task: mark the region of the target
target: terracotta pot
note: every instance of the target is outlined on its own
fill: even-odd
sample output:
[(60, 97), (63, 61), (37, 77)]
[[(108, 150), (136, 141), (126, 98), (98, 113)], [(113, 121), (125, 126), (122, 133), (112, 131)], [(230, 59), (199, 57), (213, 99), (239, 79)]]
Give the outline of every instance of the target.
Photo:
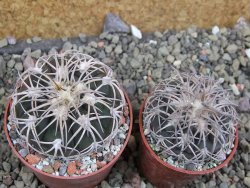
[(139, 156), (142, 156), (138, 160), (140, 172), (154, 185), (160, 188), (169, 188), (176, 187), (178, 188), (184, 185), (198, 177), (198, 176), (206, 174), (211, 173), (227, 165), (232, 158), (236, 151), (238, 144), (238, 131), (236, 128), (236, 135), (235, 140), (234, 147), (232, 151), (225, 161), (219, 165), (214, 168), (208, 170), (198, 171), (194, 171), (177, 168), (165, 162), (158, 157), (151, 148), (148, 143), (144, 134), (143, 125), (143, 115), (144, 105), (146, 100), (145, 99), (140, 109), (139, 120), (140, 135), (141, 135), (140, 143)]
[(129, 130), (125, 141), (123, 146), (119, 152), (112, 161), (97, 171), (90, 174), (72, 177), (69, 177), (57, 176), (46, 173), (36, 168), (31, 165), (24, 159), (20, 155), (16, 150), (12, 142), (7, 129), (8, 117), (10, 107), (11, 103), (10, 99), (6, 107), (4, 118), (4, 130), (9, 144), (13, 152), (25, 166), (32, 170), (39, 180), (45, 184), (47, 186), (51, 188), (89, 188), (94, 187), (100, 183), (101, 181), (105, 179), (118, 159), (122, 153), (128, 142), (132, 130), (133, 118), (132, 107), (129, 99), (126, 93), (124, 92), (125, 97), (129, 108), (129, 115), (130, 121)]

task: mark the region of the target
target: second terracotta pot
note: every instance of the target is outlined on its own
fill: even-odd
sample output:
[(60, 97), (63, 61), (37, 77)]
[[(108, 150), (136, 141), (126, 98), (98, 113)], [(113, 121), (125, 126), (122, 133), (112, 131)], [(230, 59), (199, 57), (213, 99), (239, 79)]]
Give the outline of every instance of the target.
[(140, 143), (139, 154), (140, 158), (138, 158), (139, 170), (151, 183), (159, 188), (172, 188), (174, 187), (179, 188), (198, 177), (198, 176), (206, 174), (211, 173), (227, 165), (232, 158), (236, 151), (238, 144), (238, 131), (236, 128), (236, 135), (235, 140), (234, 147), (232, 151), (225, 161), (219, 165), (214, 168), (208, 170), (198, 171), (194, 171), (177, 168), (165, 162), (159, 158), (151, 148), (148, 143), (144, 134), (143, 123), (143, 115), (145, 99), (140, 109), (139, 120), (139, 126), (141, 138), (140, 139)]

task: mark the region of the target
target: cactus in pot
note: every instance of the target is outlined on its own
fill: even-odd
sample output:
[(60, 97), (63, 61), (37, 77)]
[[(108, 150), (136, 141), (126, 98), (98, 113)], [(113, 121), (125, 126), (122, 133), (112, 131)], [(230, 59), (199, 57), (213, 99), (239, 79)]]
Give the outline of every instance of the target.
[(20, 75), (11, 98), (12, 98), (9, 120), (14, 127), (19, 137), (25, 144), (28, 149), (34, 151), (47, 157), (58, 158), (62, 158), (68, 160), (75, 160), (94, 152), (98, 152), (109, 146), (117, 134), (121, 119), (126, 108), (126, 101), (123, 93), (117, 81), (113, 78), (112, 71), (108, 66), (89, 56), (76, 51), (67, 51), (63, 53), (44, 56), (38, 59), (34, 66), (28, 69)]
[(235, 136), (237, 121), (237, 114), (235, 109), (235, 105), (231, 100), (229, 94), (221, 85), (224, 79), (215, 80), (208, 76), (202, 76), (193, 74), (181, 73), (174, 71), (171, 76), (157, 85), (152, 93), (146, 100), (143, 115), (143, 123), (144, 133), (149, 142), (151, 147), (158, 155), (163, 160), (176, 167), (188, 170), (205, 170), (213, 168), (223, 162), (230, 153), (234, 145)]

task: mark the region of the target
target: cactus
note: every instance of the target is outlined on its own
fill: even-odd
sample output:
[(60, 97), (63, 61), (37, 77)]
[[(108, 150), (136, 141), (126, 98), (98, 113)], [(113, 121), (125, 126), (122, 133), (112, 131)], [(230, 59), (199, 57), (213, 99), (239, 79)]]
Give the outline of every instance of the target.
[(112, 71), (108, 66), (89, 56), (75, 51), (67, 51), (60, 54), (54, 54), (42, 57), (38, 59), (34, 66), (28, 69), (20, 75), (12, 95), (12, 103), (10, 113), (10, 120), (19, 136), (25, 143), (27, 148), (46, 156), (64, 158), (70, 160), (93, 152), (102, 150), (104, 147), (108, 147), (115, 136), (116, 136), (126, 103), (123, 92), (118, 83), (112, 76)]
[(181, 73), (174, 71), (171, 76), (157, 85), (152, 93), (146, 100), (143, 115), (144, 133), (150, 141), (153, 148), (159, 156), (166, 160), (172, 161), (172, 165), (192, 170), (208, 169), (224, 161), (234, 145), (235, 134), (237, 121), (237, 115), (234, 104), (231, 100), (229, 94), (220, 84), (225, 80), (221, 79), (217, 81), (208, 76), (202, 76), (193, 74)]

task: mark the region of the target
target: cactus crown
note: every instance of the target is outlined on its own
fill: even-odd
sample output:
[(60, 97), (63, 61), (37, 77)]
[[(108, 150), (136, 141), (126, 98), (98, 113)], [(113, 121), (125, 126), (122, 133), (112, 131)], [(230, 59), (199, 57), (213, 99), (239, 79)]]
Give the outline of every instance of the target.
[(188, 169), (196, 169), (202, 166), (207, 169), (212, 167), (206, 166), (209, 162), (213, 161), (213, 163), (218, 164), (222, 162), (230, 152), (234, 143), (237, 115), (234, 105), (231, 101), (228, 92), (222, 88), (221, 84), (223, 79), (216, 81), (207, 76), (201, 76), (193, 74), (180, 73), (174, 70), (174, 73), (167, 79), (158, 84), (153, 92), (146, 101), (143, 116), (144, 130), (146, 135), (150, 136), (152, 142), (162, 158), (170, 158), (174, 165)]
[(123, 110), (126, 103), (123, 93), (119, 86), (118, 82), (112, 78), (112, 71), (109, 67), (88, 55), (82, 54), (76, 51), (66, 51), (66, 52), (42, 57), (36, 62), (35, 66), (30, 68), (21, 74), (17, 82), (12, 98), (13, 100), (10, 113), (10, 117), (11, 123), (15, 125), (17, 132), (25, 142), (27, 146), (37, 152), (46, 156), (62, 157), (68, 159), (73, 159), (108, 146), (117, 133), (120, 119), (123, 114)]

